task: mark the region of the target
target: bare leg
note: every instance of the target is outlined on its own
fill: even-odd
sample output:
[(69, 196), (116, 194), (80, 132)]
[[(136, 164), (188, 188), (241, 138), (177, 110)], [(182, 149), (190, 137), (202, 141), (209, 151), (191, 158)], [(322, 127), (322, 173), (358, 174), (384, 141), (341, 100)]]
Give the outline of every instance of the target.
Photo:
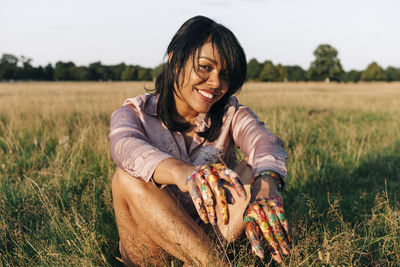
[[(217, 260), (219, 266), (227, 265), (213, 250), (212, 241), (194, 221), (174, 197), (168, 187), (161, 189), (135, 178), (118, 168), (117, 167), (112, 186), (114, 207), (120, 239), (122, 244), (121, 249), (122, 258), (126, 264), (147, 265), (166, 265), (169, 254), (189, 264), (195, 263), (201, 265), (206, 265), (212, 259)], [(237, 202), (233, 205), (229, 205), (230, 220), (228, 225), (218, 225), (217, 230), (227, 241), (233, 241), (242, 233), (244, 228), (242, 220), (243, 213), (248, 201), (244, 201), (236, 197), (236, 192), (231, 191)], [(237, 170), (240, 176), (244, 178), (250, 171), (245, 164), (240, 164)], [(242, 179), (249, 198), (249, 185), (246, 185), (246, 179)]]
[(212, 255), (212, 241), (194, 221), (172, 195), (167, 188), (159, 189), (153, 185), (132, 177), (117, 167), (112, 186), (114, 207), (120, 239), (122, 244), (122, 253), (125, 261), (129, 260), (135, 264), (140, 265), (165, 265), (165, 255), (163, 258), (164, 251), (180, 259), (186, 263), (195, 263), (200, 265), (204, 265), (216, 255)]
[[(251, 196), (250, 189), (250, 185), (252, 177), (252, 169), (248, 166), (246, 161), (242, 161), (235, 170), (238, 174), (243, 184), (247, 194), (247, 199), (245, 200), (240, 199), (236, 194), (235, 190), (229, 188), (231, 195), (235, 198), (236, 202), (232, 205), (228, 205), (229, 217), (229, 222), (226, 226), (222, 222), (222, 218), (221, 214), (217, 211), (217, 221), (218, 223), (217, 234), (221, 235), (228, 242), (233, 242), (243, 233), (245, 226), (243, 222), (243, 214), (250, 200)], [(219, 210), (218, 203), (216, 209)]]

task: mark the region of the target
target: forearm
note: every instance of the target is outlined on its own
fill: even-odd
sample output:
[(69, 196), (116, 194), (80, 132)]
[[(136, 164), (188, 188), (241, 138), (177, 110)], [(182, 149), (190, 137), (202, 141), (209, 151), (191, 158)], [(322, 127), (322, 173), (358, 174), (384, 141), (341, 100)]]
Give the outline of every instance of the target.
[(160, 184), (171, 184), (176, 185), (179, 189), (183, 191), (187, 191), (186, 186), (186, 178), (195, 170), (195, 166), (186, 163), (178, 159), (174, 158), (167, 158), (159, 163), (156, 168), (154, 172), (153, 177), (154, 181)]

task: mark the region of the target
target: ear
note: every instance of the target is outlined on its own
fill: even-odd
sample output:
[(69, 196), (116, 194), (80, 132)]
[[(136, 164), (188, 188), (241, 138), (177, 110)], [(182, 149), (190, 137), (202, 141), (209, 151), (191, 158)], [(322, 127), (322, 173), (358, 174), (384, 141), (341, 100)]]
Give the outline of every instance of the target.
[(168, 55), (168, 63), (170, 63), (173, 55), (173, 52), (170, 52)]

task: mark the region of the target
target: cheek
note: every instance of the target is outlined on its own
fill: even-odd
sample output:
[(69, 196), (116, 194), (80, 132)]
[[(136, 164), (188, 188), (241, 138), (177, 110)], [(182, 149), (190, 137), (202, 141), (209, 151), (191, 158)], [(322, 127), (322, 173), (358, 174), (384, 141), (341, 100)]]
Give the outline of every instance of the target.
[(200, 78), (197, 74), (193, 71), (190, 76), (189, 83), (192, 85), (198, 85), (203, 83), (204, 81), (205, 83), (205, 80)]
[(222, 94), (225, 95), (229, 90), (229, 83), (228, 82), (224, 82), (222, 86)]

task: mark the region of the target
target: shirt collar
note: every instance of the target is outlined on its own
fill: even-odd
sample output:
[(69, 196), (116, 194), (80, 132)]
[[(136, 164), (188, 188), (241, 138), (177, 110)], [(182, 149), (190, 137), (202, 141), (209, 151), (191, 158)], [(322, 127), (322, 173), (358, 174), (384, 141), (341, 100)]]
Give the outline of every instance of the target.
[(158, 94), (156, 95), (151, 95), (146, 102), (144, 108), (144, 112), (148, 114), (148, 115), (157, 116), (157, 104), (159, 96)]

